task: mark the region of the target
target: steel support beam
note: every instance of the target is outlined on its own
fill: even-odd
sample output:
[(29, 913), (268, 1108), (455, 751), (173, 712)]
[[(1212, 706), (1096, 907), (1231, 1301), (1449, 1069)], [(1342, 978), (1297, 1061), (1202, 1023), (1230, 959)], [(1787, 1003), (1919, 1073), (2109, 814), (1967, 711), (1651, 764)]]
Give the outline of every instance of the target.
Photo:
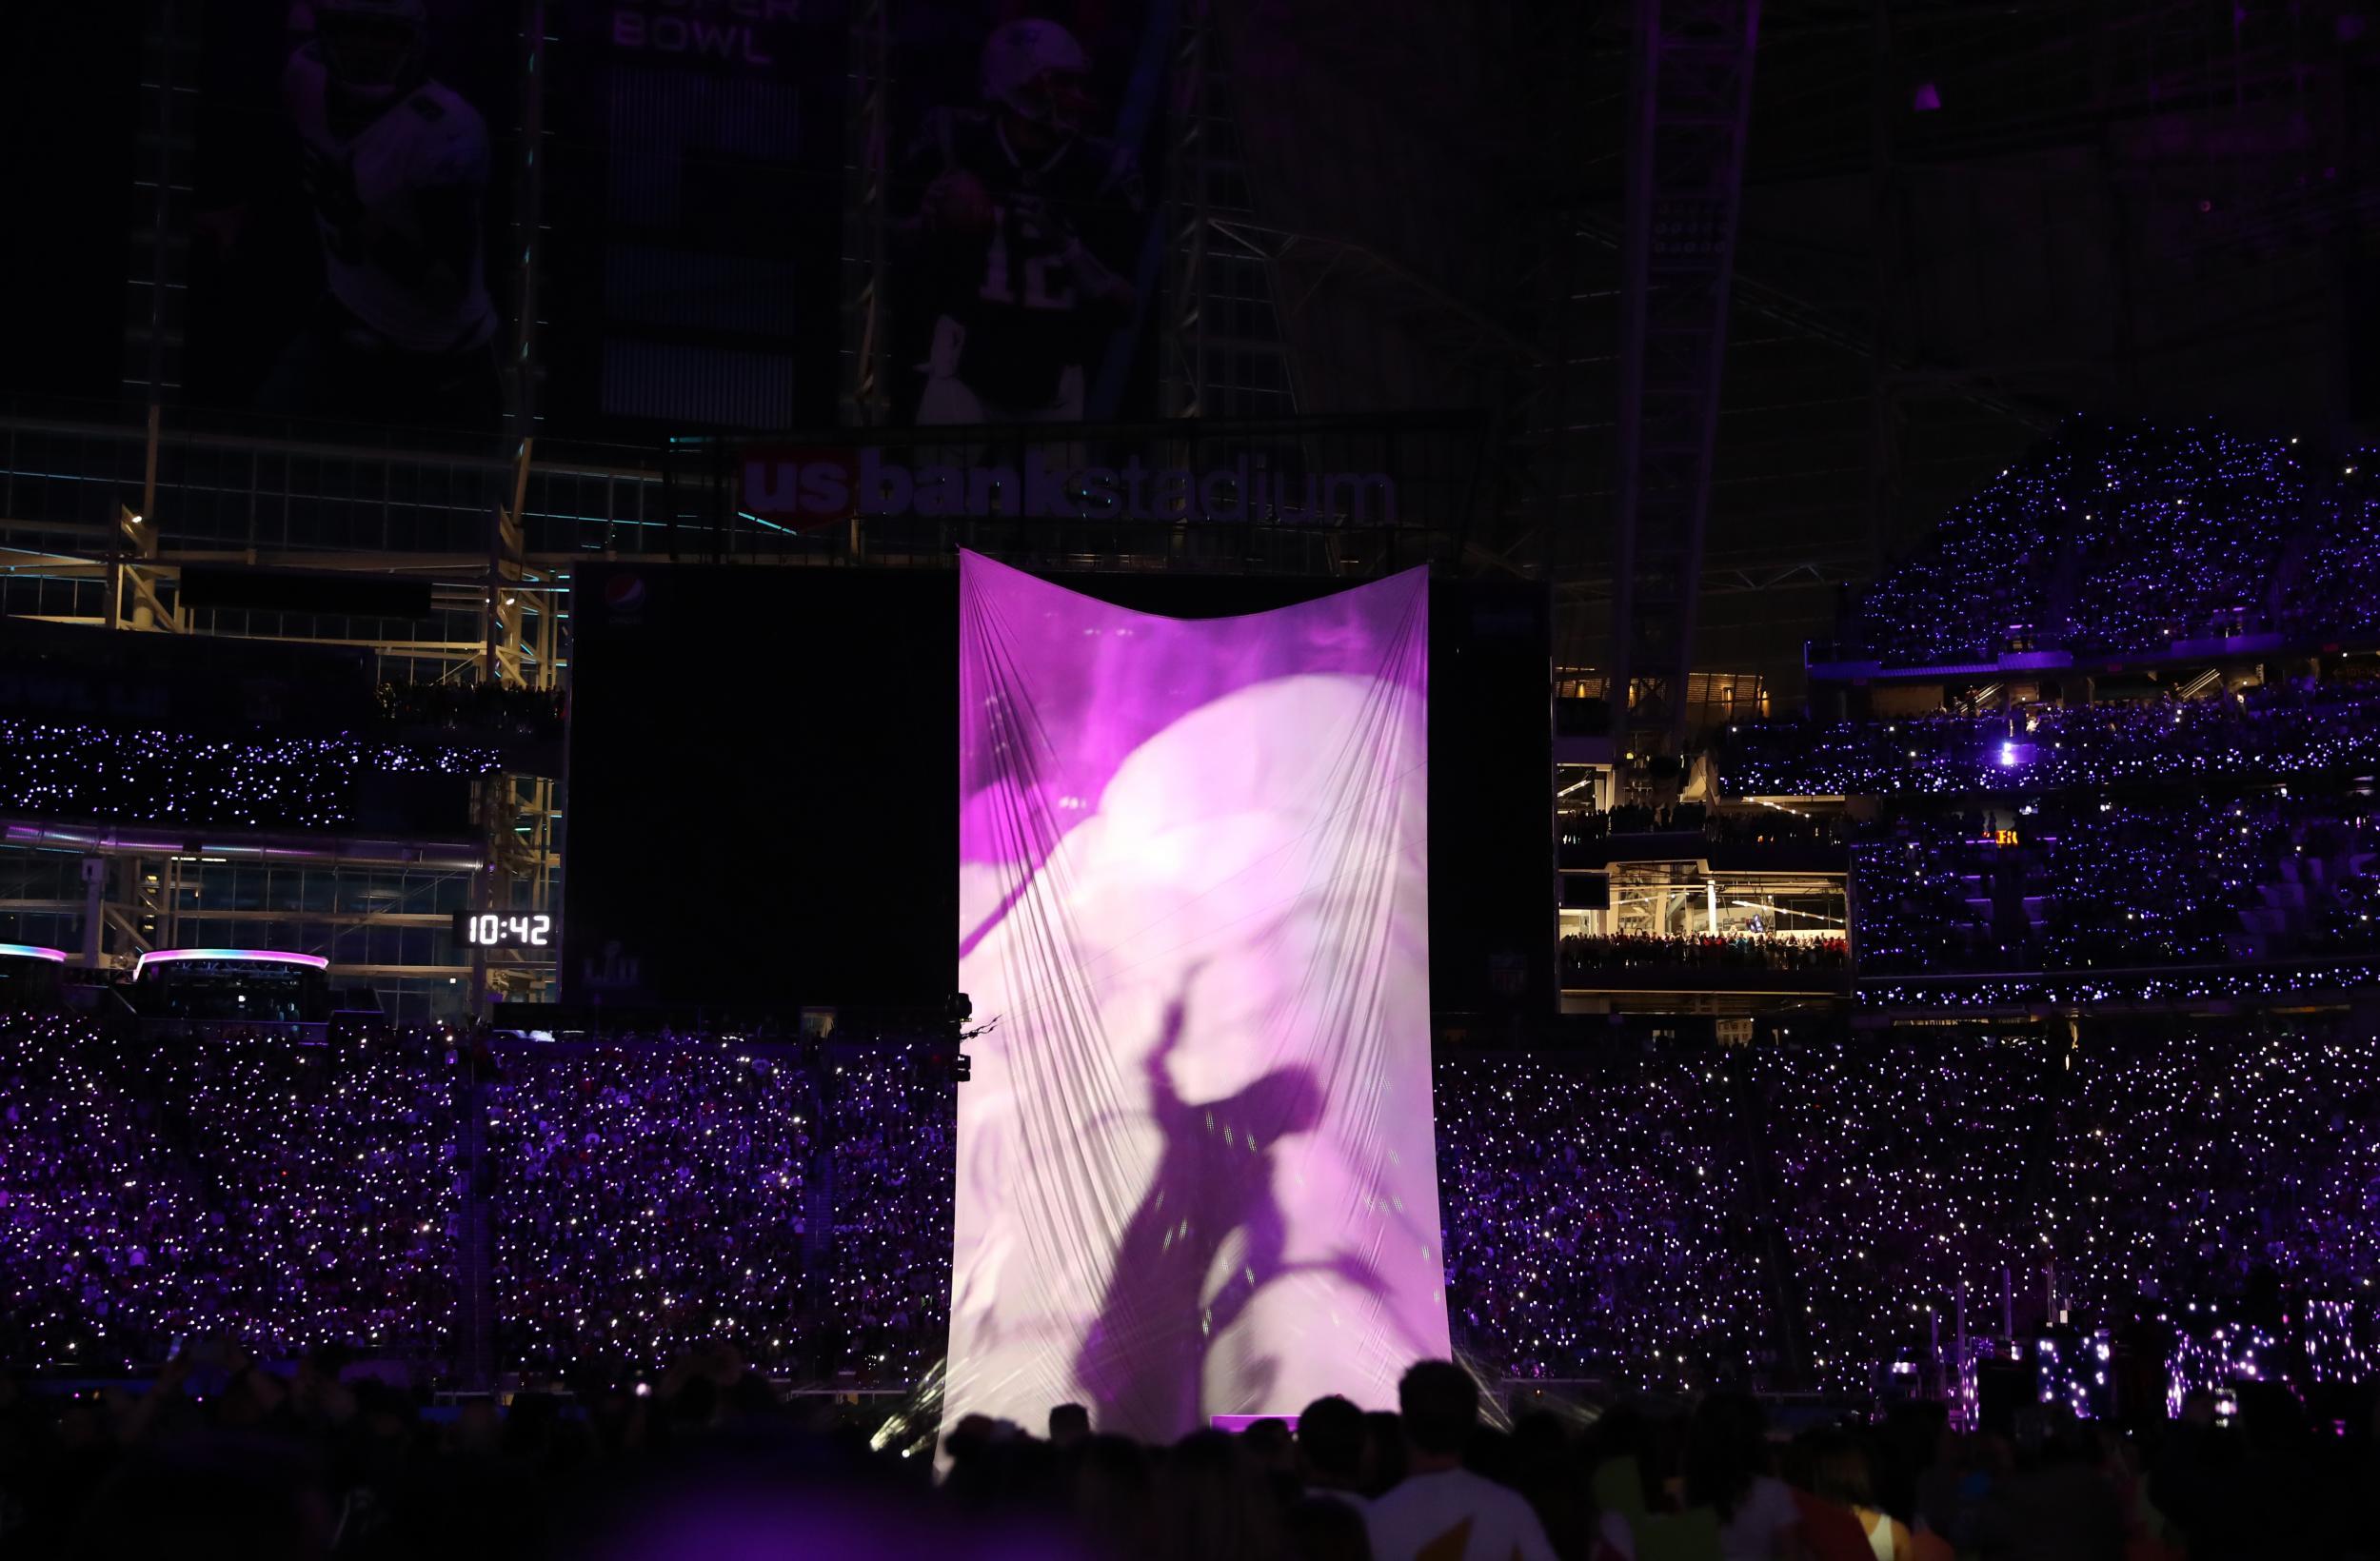
[(1210, 83), (1207, 68), (1211, 25), (1203, 0), (1191, 0), (1183, 7), (1174, 45), (1172, 67), (1179, 116), (1169, 125), (1166, 168), (1166, 320), (1161, 342), (1160, 412), (1165, 416), (1190, 418), (1203, 415), (1208, 382), (1203, 310), (1212, 214), (1205, 146)]
[(850, 9), (847, 47), (843, 238), (841, 266), (843, 353), (841, 410), (844, 425), (862, 427), (884, 425), (893, 410), (885, 296), (888, 267), (890, 94), (887, 0), (856, 0)]
[(1618, 471), (1611, 706), (1615, 736), (1666, 744), (1681, 733), (1706, 524), (1759, 12), (1758, 0), (1635, 0), (1634, 69), (1622, 244)]
[(194, 0), (158, 0), (144, 9), (137, 127), (123, 385), (127, 400), (146, 410), (153, 440), (158, 406), (179, 389), (195, 142), (195, 97), (201, 6)]
[[(1166, 124), (1164, 297), (1160, 346), (1160, 413), (1170, 418), (1210, 418), (1275, 414), (1283, 409), (1277, 400), (1264, 405), (1238, 391), (1253, 377), (1246, 368), (1254, 359), (1272, 359), (1273, 369), (1262, 378), (1282, 388), (1294, 408), (1297, 381), (1291, 357), (1278, 328), (1283, 313), (1278, 251), (1258, 229), (1238, 129), (1225, 90), (1229, 78), (1208, 0), (1184, 0), (1173, 46), (1174, 112)], [(1228, 317), (1240, 312), (1230, 301), (1259, 297), (1270, 303), (1275, 330), (1268, 338), (1234, 333)]]
[(517, 446), (534, 436), (540, 366), (537, 349), (544, 225), (543, 180), (546, 160), (543, 130), (548, 42), (545, 0), (520, 0), (515, 65), (518, 87), (518, 121), (512, 175), (513, 333), (503, 377), (506, 430)]
[(1891, 366), (1897, 361), (1898, 288), (1902, 266), (1899, 209), (1894, 167), (1896, 125), (1902, 112), (1900, 76), (1894, 66), (1890, 0), (1869, 0), (1873, 10), (1871, 109), (1872, 141), (1870, 243), (1872, 250), (1870, 401), (1866, 528), (1870, 571), (1880, 574), (1896, 537), (1895, 514), (1901, 473), (1902, 434), (1905, 421)]

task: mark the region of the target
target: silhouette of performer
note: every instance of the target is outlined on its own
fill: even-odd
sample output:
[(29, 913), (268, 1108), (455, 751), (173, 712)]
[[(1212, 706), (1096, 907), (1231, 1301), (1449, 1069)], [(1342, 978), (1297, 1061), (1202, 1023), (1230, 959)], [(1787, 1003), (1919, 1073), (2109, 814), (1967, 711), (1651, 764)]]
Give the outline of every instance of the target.
[[(1075, 1371), (1101, 1431), (1170, 1439), (1200, 1425), (1201, 1376), (1207, 1353), (1266, 1284), (1299, 1270), (1333, 1271), (1376, 1293), (1385, 1287), (1368, 1266), (1348, 1255), (1321, 1263), (1283, 1264), (1283, 1216), (1273, 1191), (1274, 1149), (1282, 1137), (1314, 1130), (1325, 1104), (1314, 1075), (1299, 1066), (1274, 1070), (1231, 1097), (1207, 1103), (1185, 1102), (1172, 1084), (1168, 1064), (1180, 1044), (1186, 1005), (1179, 994), (1167, 1007), (1159, 1043), (1146, 1061), (1151, 1116), (1165, 1136), (1163, 1149), (1148, 1192), (1125, 1227), (1098, 1317), (1080, 1346)], [(1235, 1230), (1245, 1233), (1241, 1268), (1205, 1303), (1200, 1294), (1219, 1252)]]

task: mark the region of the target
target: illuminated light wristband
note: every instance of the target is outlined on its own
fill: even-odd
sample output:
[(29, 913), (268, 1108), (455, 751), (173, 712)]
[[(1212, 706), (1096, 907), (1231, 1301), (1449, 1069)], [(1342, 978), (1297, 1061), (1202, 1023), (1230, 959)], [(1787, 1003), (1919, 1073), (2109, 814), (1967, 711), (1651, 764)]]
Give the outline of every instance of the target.
[(326, 957), (295, 952), (233, 948), (187, 948), (145, 952), (138, 956), (134, 969), (135, 980), (153, 964), (196, 960), (230, 960), (298, 965), (319, 970), (327, 969), (328, 962)]
[(62, 964), (68, 962), (69, 957), (65, 951), (46, 946), (8, 942), (0, 942), (0, 958), (15, 958), (40, 959)]

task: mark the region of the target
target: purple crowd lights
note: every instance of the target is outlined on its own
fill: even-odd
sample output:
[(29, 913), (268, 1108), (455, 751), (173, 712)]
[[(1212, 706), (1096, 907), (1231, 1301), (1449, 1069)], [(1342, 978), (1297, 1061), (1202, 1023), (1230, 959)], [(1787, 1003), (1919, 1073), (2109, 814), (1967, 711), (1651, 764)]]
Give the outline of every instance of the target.
[(1864, 978), (2044, 971), (2083, 989), (2104, 980), (2112, 997), (2131, 983), (2180, 981), (2187, 966), (2210, 994), (2249, 990), (2277, 968), (2301, 970), (2303, 984), (2359, 980), (2357, 960), (2380, 954), (2379, 803), (2364, 793), (2283, 788), (2245, 795), (2122, 799), (2087, 792), (2060, 794), (1999, 818), (1954, 814), (1905, 818), (1876, 829), (1854, 851), (1859, 973)]
[(495, 1294), (504, 1357), (534, 1370), (596, 1360), (649, 1371), (690, 1345), (724, 1338), (764, 1368), (814, 1376), (846, 1369), (869, 1382), (910, 1382), (941, 1354), (950, 1261), (950, 1091), (908, 1050), (805, 1063), (731, 1037), (700, 1037), (550, 1054), (501, 1053), (486, 1093), (495, 1237)]
[(487, 748), (401, 743), (349, 736), (213, 738), (151, 729), (122, 730), (91, 724), (0, 718), (0, 809), (36, 817), (221, 827), (313, 829), (349, 826), (361, 816), (361, 790), (367, 777), (420, 775), (478, 776), (502, 768), (501, 757)]
[(2226, 782), (2367, 776), (2380, 769), (2380, 685), (2367, 681), (2337, 681), (2183, 701), (2036, 708), (2013, 714), (1921, 718), (1823, 724), (1794, 721), (1736, 723), (1719, 736), (1720, 785), (1730, 796), (1956, 798), (2090, 786)]
[[(1970, 1334), (1995, 1333), (2005, 1273), (2026, 1339), (2053, 1329), (2157, 1331), (2175, 1381), (2219, 1387), (2251, 1353), (2268, 1376), (2302, 1356), (2313, 1381), (2369, 1380), (2380, 1341), (2380, 1221), (2364, 1192), (2380, 1180), (2380, 1058), (2350, 1022), (2271, 1017), (2087, 1021), (2079, 1037), (1970, 1025), (1914, 1039), (1834, 1038), (1745, 1048), (1675, 1044), (1571, 1057), (1475, 1056), (1439, 1061), (1434, 1075), (1449, 1302), (1458, 1344), (1490, 1374), (1679, 1389), (1805, 1364), (1815, 1386), (1870, 1393), (1949, 1340), (1961, 1299)], [(647, 1371), (691, 1344), (725, 1338), (771, 1372), (909, 1383), (941, 1356), (949, 1282), (954, 1086), (907, 1051), (801, 1057), (723, 1034), (596, 1047), (502, 1048), (474, 1069), (458, 1038), (433, 1030), (324, 1048), (233, 1025), (146, 1041), (77, 1018), (0, 1017), (0, 1345), (15, 1362), (96, 1369), (161, 1358), (173, 1336), (218, 1334), (271, 1355), (336, 1342), (392, 1356), (450, 1359), (456, 1350), (470, 1113), (482, 1113), (499, 1362), (534, 1373), (589, 1364)]]
[(2177, 644), (2269, 634), (2309, 643), (2380, 630), (2380, 606), (2367, 587), (2380, 558), (2380, 504), (2360, 473), (2371, 463), (2350, 456), (2338, 472), (2313, 469), (2296, 440), (2236, 438), (2210, 428), (2112, 427), (2077, 421), (1951, 512), (1924, 543), (1862, 592), (1835, 659), (1870, 659), (1896, 667), (1988, 665), (2004, 653), (2069, 652), (2080, 658), (2163, 654)]

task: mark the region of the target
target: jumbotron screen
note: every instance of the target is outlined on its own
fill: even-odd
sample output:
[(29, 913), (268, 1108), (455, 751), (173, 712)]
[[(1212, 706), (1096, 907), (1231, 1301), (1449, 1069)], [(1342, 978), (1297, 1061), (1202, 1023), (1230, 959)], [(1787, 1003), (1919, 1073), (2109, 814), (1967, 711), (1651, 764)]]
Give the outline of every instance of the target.
[[(554, 923), (567, 1000), (769, 1011), (822, 1006), (940, 1016), (960, 978), (960, 578), (957, 570), (839, 569), (591, 563), (575, 567), (564, 900)], [(1428, 831), (1438, 870), (1428, 876), (1428, 998), (1441, 1014), (1483, 1015), (1551, 1006), (1554, 936), (1547, 596), (1542, 584), (1433, 579), (1428, 587)], [(1046, 582), (1061, 600), (1095, 597), (1130, 622), (1148, 612), (1217, 639), (1200, 654), (1228, 657), (1227, 626), (1339, 597), (1345, 584), (1326, 579), (1167, 574), (1070, 574)], [(1069, 654), (1102, 642), (1078, 634)]]

